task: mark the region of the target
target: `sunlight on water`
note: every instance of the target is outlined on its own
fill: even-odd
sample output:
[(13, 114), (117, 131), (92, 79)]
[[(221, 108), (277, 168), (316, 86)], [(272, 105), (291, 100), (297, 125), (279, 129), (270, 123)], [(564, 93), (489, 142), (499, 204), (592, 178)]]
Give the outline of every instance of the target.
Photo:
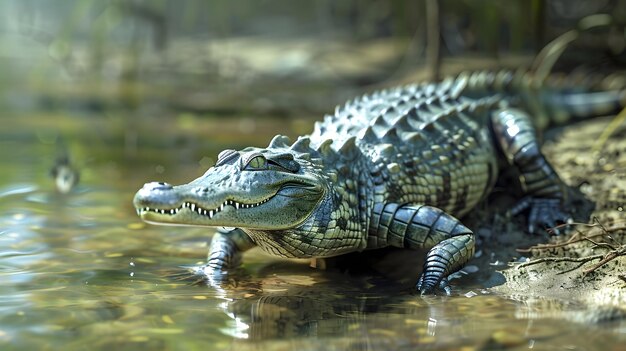
[(0, 198), (8, 196), (32, 192), (38, 189), (36, 186), (31, 184), (15, 184), (0, 189)]

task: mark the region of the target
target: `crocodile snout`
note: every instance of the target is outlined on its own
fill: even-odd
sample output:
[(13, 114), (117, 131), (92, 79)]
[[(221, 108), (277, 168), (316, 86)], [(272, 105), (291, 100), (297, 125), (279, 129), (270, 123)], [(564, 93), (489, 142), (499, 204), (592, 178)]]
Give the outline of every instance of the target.
[(170, 190), (174, 187), (173, 186), (167, 183), (163, 182), (152, 182), (144, 184), (143, 189), (151, 191), (159, 191)]
[(135, 194), (134, 201), (135, 208), (154, 207), (171, 207), (177, 205), (180, 201), (180, 197), (174, 186), (163, 182), (151, 182), (146, 184)]

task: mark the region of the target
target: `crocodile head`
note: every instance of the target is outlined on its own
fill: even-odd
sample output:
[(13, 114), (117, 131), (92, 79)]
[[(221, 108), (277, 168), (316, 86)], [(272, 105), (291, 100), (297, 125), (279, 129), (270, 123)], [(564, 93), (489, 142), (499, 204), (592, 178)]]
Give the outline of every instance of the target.
[(329, 187), (328, 182), (311, 162), (296, 157), (288, 150), (273, 150), (253, 148), (247, 148), (241, 151), (225, 150), (219, 154), (217, 163), (202, 176), (187, 184), (175, 186), (159, 182), (148, 183), (134, 195), (134, 205), (139, 215), (144, 221), (161, 224), (236, 227), (255, 230), (277, 230), (293, 228), (305, 221), (322, 202)]

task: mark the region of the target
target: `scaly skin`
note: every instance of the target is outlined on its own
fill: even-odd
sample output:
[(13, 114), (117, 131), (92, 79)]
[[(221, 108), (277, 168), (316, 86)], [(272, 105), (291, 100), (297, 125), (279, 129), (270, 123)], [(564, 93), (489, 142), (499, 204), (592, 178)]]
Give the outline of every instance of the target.
[[(440, 83), (413, 85), (378, 92), (355, 99), (316, 124), (313, 133), (292, 143), (285, 136), (276, 136), (267, 148), (247, 148), (239, 151), (225, 150), (218, 157), (217, 163), (202, 176), (188, 184), (177, 186), (161, 183), (148, 183), (135, 195), (134, 204), (140, 217), (147, 222), (173, 224), (239, 228), (230, 232), (219, 232), (213, 239), (207, 265), (198, 271), (212, 279), (220, 276), (238, 264), (240, 253), (256, 245), (275, 256), (305, 258), (330, 257), (350, 252), (391, 246), (412, 249), (428, 249), (423, 272), (415, 287), (423, 294), (434, 293), (438, 288), (450, 293), (446, 277), (463, 266), (474, 254), (474, 234), (457, 219), (472, 209), (491, 191), (501, 166), (513, 166), (519, 171), (521, 185), (527, 196), (514, 211), (529, 210), (529, 231), (567, 221), (568, 217), (561, 209), (564, 193), (562, 183), (540, 152), (527, 110), (536, 116), (549, 113), (593, 115), (611, 111), (620, 103), (621, 93), (607, 93), (587, 106), (569, 102), (584, 98), (584, 93), (566, 94), (554, 89), (535, 90), (527, 75), (503, 71), (498, 73), (480, 72), (460, 75)], [(499, 165), (498, 159), (507, 159), (509, 164)]]

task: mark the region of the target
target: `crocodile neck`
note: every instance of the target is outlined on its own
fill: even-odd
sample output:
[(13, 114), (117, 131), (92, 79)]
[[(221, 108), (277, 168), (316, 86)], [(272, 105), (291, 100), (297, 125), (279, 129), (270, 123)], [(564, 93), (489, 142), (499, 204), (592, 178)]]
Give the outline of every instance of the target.
[(364, 157), (357, 157), (355, 153), (351, 158), (345, 158), (339, 155), (331, 161), (319, 159), (317, 165), (321, 173), (330, 175), (331, 183), (319, 205), (304, 222), (292, 228), (280, 230), (259, 230), (242, 228), (263, 250), (273, 255), (293, 258), (330, 257), (357, 250), (365, 249), (367, 245), (367, 232), (369, 220), (369, 215), (373, 206), (373, 199), (367, 191), (367, 184), (372, 182), (369, 179), (368, 165), (363, 162)]

